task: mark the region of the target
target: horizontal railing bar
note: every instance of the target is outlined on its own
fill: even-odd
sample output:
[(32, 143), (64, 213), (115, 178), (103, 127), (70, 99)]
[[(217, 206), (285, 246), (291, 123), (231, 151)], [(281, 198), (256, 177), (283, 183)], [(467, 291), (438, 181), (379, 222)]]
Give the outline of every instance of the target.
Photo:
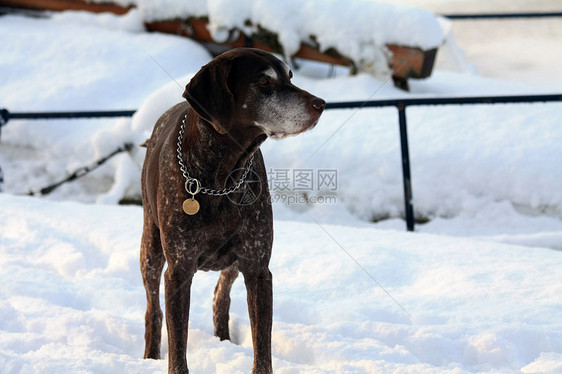
[(63, 112), (37, 112), (17, 113), (8, 112), (8, 119), (51, 119), (94, 118), (123, 117), (130, 117), (137, 111), (133, 110), (109, 110), (107, 111), (85, 111)]
[(391, 99), (363, 101), (337, 102), (331, 102), (326, 104), (326, 109), (344, 109), (393, 106), (396, 107), (407, 106), (434, 105), (444, 105), (483, 104), (522, 103), (547, 102), (553, 102), (562, 101), (562, 94), (550, 94), (548, 95), (522, 95), (500, 96), (486, 96), (452, 97), (444, 97), (400, 99)]
[(457, 14), (441, 15), (444, 17), (450, 19), (455, 19), (459, 20), (466, 19), (507, 19), (530, 18), (541, 18), (562, 17), (562, 12), (522, 12), (520, 13), (499, 13), (477, 14)]
[[(326, 109), (348, 109), (359, 108), (390, 107), (388, 106), (401, 107), (427, 105), (449, 105), (480, 104), (532, 103), (537, 102), (562, 102), (562, 94), (550, 94), (546, 95), (521, 95), (499, 96), (479, 96), (457, 97), (442, 97), (376, 100), (362, 101), (336, 102), (330, 102), (326, 104)], [(56, 112), (10, 112), (3, 108), (0, 112), (0, 120), (0, 124), (4, 124), (10, 120), (15, 119), (68, 119), (91, 118), (130, 117), (137, 111), (135, 110), (82, 111)]]

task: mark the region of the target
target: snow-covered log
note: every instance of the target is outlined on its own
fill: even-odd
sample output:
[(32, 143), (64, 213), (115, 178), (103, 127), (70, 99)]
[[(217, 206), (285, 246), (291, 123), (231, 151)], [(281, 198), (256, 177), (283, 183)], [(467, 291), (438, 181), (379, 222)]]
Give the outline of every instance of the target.
[(65, 0), (61, 1), (41, 0), (10, 0), (5, 3), (17, 6), (56, 10), (81, 9), (92, 11), (108, 11), (121, 14), (132, 7), (139, 8), (148, 30), (177, 33), (202, 41), (220, 44), (228, 47), (241, 46), (252, 46), (281, 54), (288, 60), (297, 57), (350, 67), (351, 73), (366, 72), (374, 75), (392, 77), (398, 86), (407, 88), (407, 78), (425, 78), (431, 74), (438, 47), (444, 42), (447, 32), (447, 26), (444, 20), (425, 10), (369, 0), (320, 0), (271, 2), (266, 0), (207, 0), (116, 0), (112, 3), (102, 0)]

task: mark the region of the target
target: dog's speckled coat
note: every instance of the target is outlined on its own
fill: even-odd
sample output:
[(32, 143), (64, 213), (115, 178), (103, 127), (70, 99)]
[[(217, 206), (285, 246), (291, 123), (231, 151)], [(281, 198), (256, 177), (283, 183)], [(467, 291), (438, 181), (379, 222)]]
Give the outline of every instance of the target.
[[(300, 133), (315, 126), (326, 102), (290, 84), (291, 73), (286, 65), (270, 54), (255, 49), (239, 48), (222, 54), (203, 67), (187, 85), (184, 94), (187, 101), (174, 106), (159, 119), (147, 144), (147, 151), (142, 174), (144, 217), (140, 262), (147, 298), (145, 344), (145, 358), (160, 359), (162, 313), (159, 303), (159, 287), (163, 266), (167, 263), (165, 275), (165, 306), (169, 348), (169, 373), (188, 373), (186, 354), (191, 282), (196, 270), (222, 270), (215, 290), (214, 307), (215, 334), (222, 339), (229, 339), (228, 324), (231, 286), (240, 271), (244, 276), (254, 349), (253, 373), (271, 373), (272, 279), (269, 267), (273, 237), (272, 212), (264, 163), (259, 147), (267, 137), (280, 138)], [(186, 125), (181, 151), (191, 177), (199, 179), (202, 186), (219, 190), (239, 179), (250, 157), (254, 155), (251, 173), (257, 176), (258, 183), (244, 183), (239, 192), (226, 196), (195, 195), (201, 207), (197, 214), (189, 216), (182, 211), (182, 202), (189, 197), (184, 187), (185, 181), (180, 170), (176, 154), (178, 136), (181, 123), (185, 117)], [(251, 189), (252, 202), (237, 203), (245, 189)]]

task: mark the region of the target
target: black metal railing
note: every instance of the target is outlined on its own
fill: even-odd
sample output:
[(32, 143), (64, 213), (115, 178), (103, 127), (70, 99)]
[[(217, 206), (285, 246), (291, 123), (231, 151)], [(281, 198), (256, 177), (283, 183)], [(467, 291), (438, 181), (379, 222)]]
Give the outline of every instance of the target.
[(394, 107), (398, 110), (403, 178), (404, 200), (406, 227), (408, 231), (414, 231), (415, 220), (413, 204), (412, 183), (410, 168), (410, 161), (408, 141), (407, 126), (406, 108), (410, 106), (451, 105), (497, 104), (516, 103), (551, 102), (562, 102), (562, 94), (553, 94), (551, 95), (525, 95), (503, 96), (481, 96), (459, 97), (447, 97), (396, 99), (382, 100), (329, 103), (326, 104), (326, 109), (348, 109), (355, 108)]
[[(410, 169), (410, 160), (407, 129), (407, 123), (406, 108), (412, 106), (454, 105), (498, 104), (515, 103), (562, 102), (562, 94), (551, 94), (549, 95), (528, 95), (494, 96), (445, 97), (396, 99), (326, 103), (326, 110), (375, 108), (380, 107), (394, 107), (398, 110), (403, 180), (405, 216), (407, 231), (414, 231), (415, 222), (412, 187), (412, 181)], [(112, 111), (56, 112), (12, 113), (3, 108), (0, 112), (0, 129), (11, 120), (22, 119), (47, 119), (115, 117), (132, 116), (135, 110)]]
[(478, 13), (462, 14), (448, 14), (443, 15), (443, 17), (454, 20), (462, 20), (473, 19), (477, 20), (496, 19), (511, 19), (534, 18), (549, 18), (562, 17), (562, 12), (556, 11), (552, 11), (550, 12), (528, 12), (506, 13), (490, 13), (482, 14)]

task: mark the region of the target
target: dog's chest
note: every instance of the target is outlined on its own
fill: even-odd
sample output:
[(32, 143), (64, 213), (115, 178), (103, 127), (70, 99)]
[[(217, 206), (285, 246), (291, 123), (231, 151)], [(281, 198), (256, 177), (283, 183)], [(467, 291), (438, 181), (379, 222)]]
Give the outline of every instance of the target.
[[(227, 268), (240, 258), (254, 258), (259, 257), (261, 252), (271, 246), (272, 236), (272, 216), (265, 210), (260, 201), (250, 206), (237, 206), (230, 203), (232, 209), (209, 209), (215, 214), (210, 214), (202, 206), (202, 211), (194, 216), (183, 215), (188, 222), (183, 222), (188, 229), (183, 232), (184, 237), (189, 243), (185, 247), (197, 261), (197, 269), (207, 271), (211, 270), (216, 271)], [(209, 199), (202, 198), (202, 205), (209, 203)]]

